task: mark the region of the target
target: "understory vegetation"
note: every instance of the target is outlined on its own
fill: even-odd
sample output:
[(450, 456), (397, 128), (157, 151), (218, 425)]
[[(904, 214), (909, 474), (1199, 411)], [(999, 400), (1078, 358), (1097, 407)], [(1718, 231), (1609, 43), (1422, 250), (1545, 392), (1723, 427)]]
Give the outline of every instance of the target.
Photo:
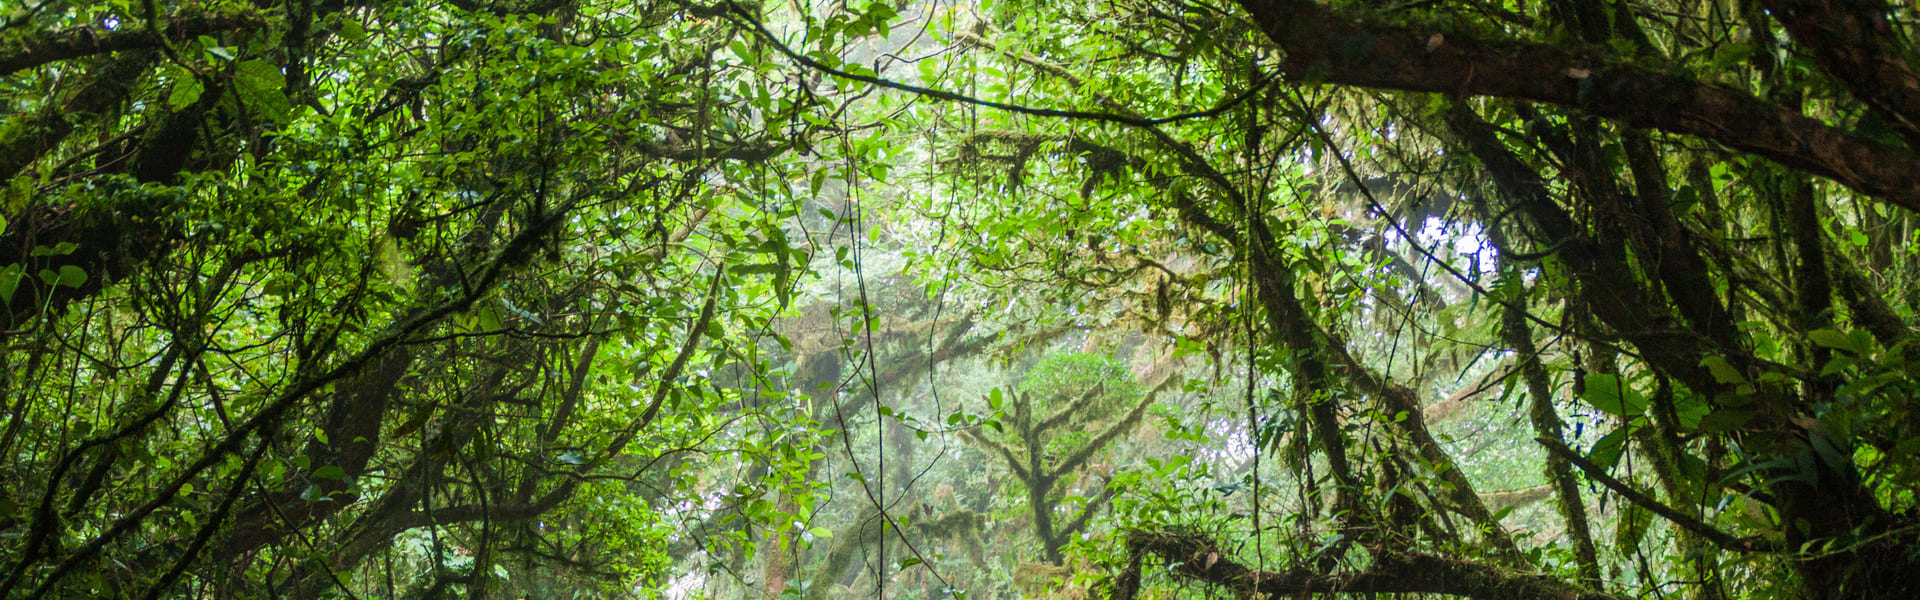
[(729, 0), (16, 0), (0, 16), (0, 598), (708, 599), (1049, 598), (1909, 599), (1920, 590), (1920, 10), (1885, 0), (1226, 0), (737, 2)]

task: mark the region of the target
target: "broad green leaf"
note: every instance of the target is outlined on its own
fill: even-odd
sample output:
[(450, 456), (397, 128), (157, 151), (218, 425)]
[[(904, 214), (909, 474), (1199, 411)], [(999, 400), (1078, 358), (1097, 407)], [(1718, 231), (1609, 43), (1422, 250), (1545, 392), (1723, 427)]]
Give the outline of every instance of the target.
[(1701, 418), (1698, 425), (1699, 430), (1706, 433), (1716, 433), (1730, 431), (1741, 428), (1757, 414), (1756, 409), (1739, 407), (1728, 407), (1713, 410)]
[(23, 266), (16, 263), (0, 269), (0, 303), (10, 303), (25, 275)]
[(294, 277), (285, 273), (277, 273), (268, 279), (262, 286), (262, 293), (271, 296), (286, 296), (299, 291), (299, 281)]
[(1623, 417), (1633, 417), (1644, 413), (1649, 402), (1619, 376), (1610, 374), (1593, 374), (1586, 376), (1582, 400), (1598, 409), (1613, 415)]
[(74, 288), (78, 288), (84, 285), (88, 279), (88, 275), (83, 268), (73, 265), (62, 265), (59, 269), (55, 285), (62, 285)]
[(359, 41), (368, 37), (364, 27), (358, 20), (351, 18), (343, 18), (335, 31), (343, 38), (352, 41)]
[(1870, 336), (1860, 331), (1845, 333), (1831, 329), (1820, 329), (1809, 333), (1808, 338), (1817, 345), (1828, 348), (1848, 351), (1860, 355), (1870, 354), (1872, 347), (1872, 341)]
[(1650, 530), (1653, 519), (1652, 512), (1637, 505), (1623, 502), (1624, 506), (1615, 524), (1614, 541), (1615, 551), (1631, 553), (1639, 552), (1641, 544)]
[(285, 78), (279, 67), (271, 62), (256, 59), (242, 62), (235, 69), (236, 88), (243, 103), (270, 121), (284, 125), (290, 116), (291, 104), (284, 94)]
[(1724, 384), (1740, 384), (1747, 383), (1747, 379), (1738, 369), (1733, 366), (1722, 356), (1715, 355), (1706, 357), (1701, 361), (1701, 365), (1706, 367), (1717, 381)]
[(1820, 372), (1820, 376), (1825, 377), (1844, 373), (1855, 365), (1856, 361), (1853, 357), (1842, 354), (1836, 354), (1831, 357), (1825, 366), (1823, 366)]
[(211, 58), (217, 59), (221, 61), (231, 61), (236, 57), (232, 50), (219, 44), (218, 40), (210, 36), (202, 35), (197, 38), (204, 52)]
[(197, 102), (204, 93), (204, 86), (198, 77), (184, 69), (176, 69), (177, 74), (167, 99), (167, 106), (170, 111), (177, 112)]
[(1676, 395), (1674, 402), (1674, 408), (1675, 416), (1678, 421), (1677, 425), (1684, 430), (1699, 430), (1703, 418), (1711, 412), (1711, 408), (1702, 396), (1695, 394), (1685, 393)]
[(1626, 438), (1634, 425), (1629, 424), (1615, 429), (1597, 441), (1588, 454), (1588, 460), (1605, 469), (1611, 469), (1618, 461), (1624, 451)]
[(1739, 64), (1745, 61), (1755, 53), (1757, 46), (1750, 43), (1729, 43), (1718, 45), (1714, 50), (1711, 61), (1713, 71), (1721, 71)]

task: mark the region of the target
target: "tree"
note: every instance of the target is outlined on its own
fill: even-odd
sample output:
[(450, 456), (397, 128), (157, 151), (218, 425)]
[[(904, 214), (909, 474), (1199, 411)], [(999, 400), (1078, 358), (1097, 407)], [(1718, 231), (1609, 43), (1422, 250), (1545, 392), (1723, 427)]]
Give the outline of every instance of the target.
[[(8, 412), (0, 429), (0, 596), (657, 595), (703, 585), (732, 598), (870, 586), (875, 594), (1012, 593), (998, 547), (1036, 538), (1046, 560), (1119, 598), (1189, 581), (1251, 595), (1418, 593), (1483, 598), (1728, 597), (1905, 598), (1920, 588), (1914, 340), (1919, 121), (1911, 7), (1869, 1), (1410, 3), (1273, 0), (965, 5), (518, 2), (221, 4), (43, 1), (4, 16), (0, 59), (10, 118), (0, 133), (0, 290)], [(1072, 348), (1187, 380), (1178, 396), (998, 390)], [(1056, 485), (1101, 451), (1115, 451), (1115, 477), (1070, 515)], [(1497, 490), (1546, 489), (1552, 512), (1500, 508)], [(1036, 536), (978, 519), (994, 507), (1021, 507)], [(963, 438), (1000, 460), (954, 460)]]
[[(992, 451), (1024, 490), (1034, 534), (1040, 544), (1040, 557), (1055, 567), (1063, 563), (1062, 547), (1088, 527), (1091, 519), (1109, 501), (1114, 490), (1104, 483), (1076, 510), (1066, 511), (1072, 516), (1055, 525), (1054, 514), (1063, 510), (1058, 489), (1071, 482), (1064, 478), (1084, 470), (1094, 455), (1137, 426), (1160, 391), (1158, 386), (1142, 395), (1123, 369), (1085, 357), (1065, 356), (1036, 368), (1032, 378), (1040, 389), (1010, 395), (1005, 401), (1011, 432), (1003, 439), (970, 430), (962, 430), (963, 439)], [(1110, 424), (1105, 422), (1099, 406), (1117, 401), (1133, 405)], [(1082, 425), (1092, 431), (1072, 432), (1073, 425)], [(1066, 395), (1073, 389), (1087, 388), (1076, 397)], [(1110, 394), (1106, 386), (1111, 381), (1119, 389)]]
[[(1033, 97), (1099, 110), (1024, 110), (1028, 114), (1099, 120), (1132, 128), (1098, 149), (1066, 149), (1098, 165), (1125, 165), (1183, 220), (1235, 249), (1294, 386), (1352, 396), (1354, 404), (1309, 396), (1299, 403), (1342, 495), (1365, 489), (1363, 469), (1396, 480), (1415, 457), (1454, 491), (1432, 510), (1456, 511), (1482, 527), (1487, 562), (1461, 565), (1430, 555), (1407, 556), (1401, 531), (1423, 525), (1391, 505), (1370, 510), (1352, 497), (1335, 502), (1340, 530), (1358, 535), (1370, 566), (1349, 574), (1315, 573), (1308, 564), (1261, 576), (1216, 556), (1209, 543), (1145, 533), (1131, 538), (1138, 552), (1162, 554), (1193, 577), (1277, 595), (1319, 588), (1359, 592), (1422, 591), (1469, 596), (1597, 594), (1516, 579), (1485, 588), (1497, 565), (1538, 568), (1514, 549), (1420, 417), (1421, 394), (1384, 372), (1341, 332), (1353, 311), (1329, 311), (1323, 282), (1346, 277), (1310, 256), (1340, 247), (1300, 237), (1301, 220), (1275, 214), (1287, 207), (1283, 160), (1311, 150), (1321, 171), (1352, 179), (1367, 217), (1396, 233), (1393, 245), (1439, 262), (1414, 211), (1371, 196), (1361, 181), (1377, 171), (1422, 173), (1458, 206), (1454, 236), (1484, 236), (1504, 265), (1490, 274), (1457, 262), (1444, 267), (1507, 317), (1508, 347), (1520, 350), (1541, 436), (1567, 519), (1582, 519), (1569, 465), (1678, 530), (1698, 572), (1696, 593), (1715, 596), (1725, 573), (1711, 555), (1783, 556), (1783, 561), (1747, 560), (1754, 577), (1777, 577), (1768, 564), (1790, 567), (1809, 597), (1901, 597), (1914, 590), (1912, 499), (1900, 438), (1912, 427), (1906, 392), (1880, 383), (1907, 372), (1911, 307), (1898, 308), (1884, 283), (1910, 277), (1907, 259), (1887, 260), (1872, 235), (1909, 218), (1913, 156), (1901, 124), (1913, 120), (1896, 91), (1911, 79), (1904, 21), (1880, 4), (1804, 2), (1688, 5), (1546, 2), (1519, 11), (1496, 4), (1334, 7), (1314, 2), (1241, 2), (1242, 14), (1212, 5), (1137, 3), (1108, 15), (1063, 8), (1072, 21), (1122, 49), (1102, 57), (1111, 73), (1195, 70), (1194, 85), (1218, 84), (1228, 126), (1182, 130), (1146, 116), (1157, 89), (1106, 87), (1069, 75), (1033, 87)], [(1580, 407), (1624, 420), (1586, 453), (1570, 450), (1550, 413), (1551, 379), (1541, 362), (1575, 373)], [(1367, 436), (1349, 437), (1345, 423), (1370, 414), (1387, 417), (1407, 449), (1354, 461)], [(1659, 494), (1607, 475), (1628, 442), (1651, 461)], [(1038, 71), (1071, 74), (1076, 56), (1061, 51), (1072, 33), (1038, 29), (1018, 31), (1024, 46), (1067, 63)], [(1556, 357), (1533, 348), (1531, 326), (1549, 327), (1585, 346)], [(1268, 83), (1259, 58), (1226, 47), (1240, 40), (1273, 48), (1280, 83)], [(1742, 525), (1706, 505), (1750, 502), (1769, 517)], [(1584, 579), (1597, 586), (1598, 560), (1582, 549)], [(1148, 33), (1127, 32), (1120, 23), (1154, 23)], [(1131, 152), (1132, 160), (1097, 160), (1102, 152)], [(1390, 90), (1393, 94), (1341, 92), (1342, 87)]]
[(831, 121), (789, 122), (821, 101), (764, 96), (763, 74), (717, 53), (739, 37), (696, 6), (574, 3), (78, 3), (51, 1), (22, 6), (5, 21), (5, 84), (13, 117), (0, 135), (0, 174), (8, 181), (0, 281), (5, 318), (5, 481), (0, 597), (364, 594), (425, 596), (506, 594), (510, 570), (622, 592), (667, 573), (659, 499), (691, 482), (654, 487), (649, 465), (671, 464), (721, 422), (712, 415), (757, 410), (706, 380), (712, 368), (735, 361), (768, 373), (754, 340), (725, 333), (765, 327), (806, 262), (777, 225), (798, 207), (738, 202), (727, 187), (752, 181), (765, 160), (793, 150)]

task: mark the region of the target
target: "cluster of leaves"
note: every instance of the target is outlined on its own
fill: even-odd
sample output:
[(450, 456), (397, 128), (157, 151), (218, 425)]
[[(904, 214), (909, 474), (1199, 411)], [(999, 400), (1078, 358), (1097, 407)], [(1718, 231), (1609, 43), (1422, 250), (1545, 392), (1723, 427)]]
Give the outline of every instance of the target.
[(1901, 597), (1914, 587), (1920, 417), (1915, 416), (1920, 117), (1909, 15), (1875, 3), (1805, 1), (1452, 3), (1170, 2), (793, 5), (540, 1), (227, 3), (42, 0), (3, 16), (0, 234), (0, 388), (9, 399), (0, 444), (0, 596), (571, 595), (825, 596), (891, 586), (930, 598), (984, 592), (1137, 594), (1186, 580), (1249, 595), (1431, 593), (1478, 597), (1627, 598), (1684, 579), (1689, 596)]

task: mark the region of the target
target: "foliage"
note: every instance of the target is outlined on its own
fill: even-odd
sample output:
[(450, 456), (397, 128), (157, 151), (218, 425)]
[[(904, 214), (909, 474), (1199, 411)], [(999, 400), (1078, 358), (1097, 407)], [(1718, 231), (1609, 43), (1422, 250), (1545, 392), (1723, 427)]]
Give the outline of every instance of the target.
[(0, 14), (0, 397), (0, 598), (135, 597), (1169, 597), (1424, 594), (1487, 598), (1906, 598), (1920, 587), (1920, 432), (1914, 323), (1920, 312), (1920, 113), (1912, 5), (1818, 0), (1458, 2), (705, 3), (684, 1), (222, 2), (37, 0)]

